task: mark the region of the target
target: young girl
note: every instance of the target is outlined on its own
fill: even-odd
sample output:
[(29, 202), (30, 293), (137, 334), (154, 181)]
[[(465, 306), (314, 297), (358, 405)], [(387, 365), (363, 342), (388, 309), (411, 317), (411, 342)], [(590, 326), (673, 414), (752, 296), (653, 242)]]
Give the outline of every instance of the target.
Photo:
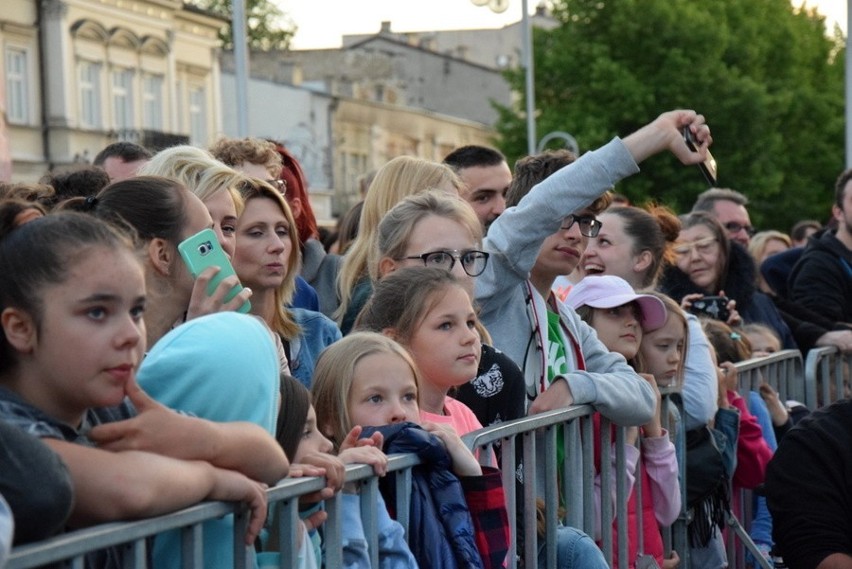
[[(637, 513), (637, 495), (632, 491), (628, 500), (628, 553), (631, 567), (635, 567), (640, 549), (638, 541), (637, 516), (641, 515), (644, 539), (641, 548), (643, 555), (652, 555), (661, 567), (676, 566), (679, 560), (675, 552), (671, 559), (665, 559), (662, 537), (657, 525), (669, 526), (677, 519), (681, 505), (677, 465), (674, 446), (662, 426), (660, 397), (657, 383), (670, 382), (682, 373), (682, 347), (671, 354), (669, 365), (658, 377), (655, 373), (662, 370), (655, 358), (643, 365), (638, 357), (641, 347), (654, 331), (666, 328), (670, 320), (673, 331), (686, 323), (667, 314), (664, 304), (654, 296), (636, 294), (628, 283), (618, 276), (588, 276), (573, 287), (567, 298), (567, 304), (595, 329), (601, 342), (612, 351), (620, 354), (640, 372), (645, 371), (645, 366), (651, 374), (642, 374), (657, 391), (656, 411), (652, 420), (641, 428), (641, 455), (643, 468), (641, 477), (642, 511)], [(640, 456), (634, 444), (640, 432), (632, 427), (628, 433), (627, 457), (629, 470), (634, 471)]]
[[(209, 499), (245, 501), (253, 509), (245, 543), (253, 543), (266, 515), (264, 486), (235, 471), (214, 466), (248, 461), (255, 452), (264, 452), (255, 428), (239, 428), (242, 444), (252, 452), (240, 454), (240, 447), (224, 444), (226, 440), (240, 440), (235, 431), (174, 413), (151, 400), (135, 383), (135, 373), (145, 351), (145, 282), (142, 268), (129, 240), (93, 217), (63, 212), (38, 219), (0, 236), (0, 393), (0, 418), (44, 439), (68, 466), (76, 497), (70, 521), (72, 527), (159, 515)], [(266, 481), (286, 474), (286, 459), (282, 468), (270, 457)], [(211, 448), (219, 448), (223, 454), (210, 456)], [(127, 395), (131, 404), (121, 404)], [(205, 440), (200, 446), (195, 437)]]
[(239, 189), (246, 205), (237, 223), (237, 238), (233, 266), (242, 284), (252, 290), (252, 313), (262, 318), (283, 342), (291, 374), (309, 387), (315, 361), (322, 349), (340, 338), (340, 330), (329, 318), (318, 312), (296, 308), (287, 308), (295, 291), (299, 262), (298, 249), (299, 243), (291, 210), (279, 192), (263, 180), (247, 179)]
[[(749, 391), (746, 400), (738, 394), (737, 375), (733, 365), (749, 358), (752, 350), (748, 340), (723, 322), (702, 318), (705, 331), (716, 353), (725, 385), (719, 396), (719, 407), (737, 410), (739, 417), (739, 430), (736, 453), (737, 463), (733, 479), (733, 505), (735, 514), (741, 517), (740, 489), (753, 489), (764, 482), (766, 467), (778, 445), (771, 415), (764, 400), (757, 392)], [(763, 554), (769, 560), (772, 546), (772, 520), (764, 497), (754, 495), (752, 505), (753, 517), (749, 534)], [(790, 421), (785, 412), (785, 423)]]
[[(371, 280), (374, 284), (397, 270), (407, 267), (441, 267), (453, 273), (472, 296), (477, 276), (486, 268), (488, 256), (482, 252), (482, 226), (472, 208), (464, 200), (441, 191), (427, 191), (404, 199), (394, 206), (383, 218), (376, 229), (375, 245), (369, 254), (367, 266)], [(491, 346), (486, 330), (480, 325), (479, 330), (482, 342), (479, 367), (475, 378), (463, 384), (453, 391), (453, 396), (468, 405), (483, 425), (489, 425), (525, 416), (525, 383), (519, 366), (505, 354)]]
[[(335, 447), (319, 428), (310, 393), (298, 380), (289, 376), (281, 376), (282, 400), (287, 401), (286, 412), (279, 414), (277, 432), (278, 440), (293, 463), (311, 462), (310, 455), (332, 453)], [(361, 507), (356, 484), (344, 486), (342, 527), (343, 561), (345, 567), (356, 568), (370, 568), (370, 559), (361, 518)], [(390, 518), (383, 499), (379, 494), (377, 526), (380, 562), (383, 567), (416, 569), (417, 564), (406, 542), (402, 526)], [(362, 429), (356, 425), (347, 433), (336, 456), (342, 464), (371, 464), (378, 476), (384, 476), (387, 469), (387, 456), (381, 451), (382, 439), (380, 433), (369, 439), (358, 439)]]
[[(487, 466), (482, 468), (452, 428), (432, 422), (422, 422), (422, 429), (410, 423), (421, 423), (418, 399), (419, 373), (409, 353), (392, 339), (379, 334), (357, 331), (324, 350), (317, 364), (312, 391), (320, 428), (338, 446), (355, 425), (365, 427), (391, 425), (385, 436), (385, 451), (389, 452), (403, 443), (411, 445), (427, 464), (414, 469), (409, 545), (420, 567), (434, 566), (436, 562), (461, 563), (467, 567), (502, 567), (508, 546), (508, 525), (500, 472)], [(466, 322), (457, 322), (454, 314), (429, 331), (444, 336), (469, 336), (469, 330), (458, 334), (458, 327), (468, 329)], [(445, 346), (455, 354), (448, 366), (469, 369), (472, 350), (464, 339), (460, 349)], [(419, 313), (427, 305), (435, 308), (435, 294), (411, 300), (419, 309), (409, 313), (412, 325), (420, 324)], [(429, 397), (436, 401), (437, 386), (425, 387)], [(383, 489), (384, 496), (393, 506), (395, 493)], [(435, 270), (428, 273), (439, 273), (446, 279), (448, 272)], [(459, 289), (458, 284), (450, 284), (449, 289)], [(398, 325), (399, 334), (407, 333)], [(424, 436), (424, 430), (435, 437)], [(435, 503), (440, 503), (440, 514)], [(447, 408), (438, 403), (442, 411)]]

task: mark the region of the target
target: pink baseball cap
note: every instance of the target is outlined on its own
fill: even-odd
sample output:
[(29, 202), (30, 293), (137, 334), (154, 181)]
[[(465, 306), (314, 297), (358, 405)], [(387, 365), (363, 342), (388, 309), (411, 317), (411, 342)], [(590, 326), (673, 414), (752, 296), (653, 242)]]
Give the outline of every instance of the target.
[(585, 305), (594, 308), (611, 308), (634, 302), (639, 305), (641, 313), (640, 325), (644, 331), (653, 331), (663, 326), (667, 318), (667, 312), (665, 306), (661, 300), (653, 295), (637, 294), (628, 282), (618, 276), (606, 275), (586, 276), (571, 289), (565, 301), (567, 305), (575, 309)]

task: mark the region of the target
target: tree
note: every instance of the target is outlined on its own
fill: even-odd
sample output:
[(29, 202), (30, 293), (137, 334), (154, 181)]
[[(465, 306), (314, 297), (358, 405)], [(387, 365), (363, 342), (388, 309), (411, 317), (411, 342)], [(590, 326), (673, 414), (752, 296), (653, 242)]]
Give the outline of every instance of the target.
[[(707, 3), (688, 0), (555, 0), (554, 15), (562, 24), (553, 30), (534, 30), (537, 122), (538, 133), (566, 130), (576, 137), (582, 150), (597, 147), (616, 135), (628, 134), (664, 110), (692, 107), (706, 115), (715, 140), (712, 150), (719, 166), (719, 185), (740, 190), (750, 198), (753, 221), (759, 228), (775, 227), (786, 231), (795, 221), (807, 217), (826, 219), (830, 210), (833, 182), (844, 166), (844, 132), (843, 39), (836, 29), (833, 39), (824, 34), (824, 19), (813, 11), (792, 8), (788, 0), (716, 0)], [(656, 157), (643, 164), (643, 174), (623, 182), (617, 189), (638, 203), (653, 197), (681, 212), (688, 211), (697, 195), (706, 188), (698, 169), (684, 168), (670, 157)], [(516, 157), (526, 152), (524, 118), (516, 108), (498, 108), (501, 146), (507, 156)], [(512, 70), (506, 75), (517, 92), (523, 94), (523, 70)]]
[[(296, 31), (296, 27), (292, 20), (270, 0), (245, 0), (245, 9), (247, 24), (247, 36), (249, 48), (263, 51), (274, 50), (287, 50)], [(194, 0), (197, 5), (214, 13), (230, 20), (232, 16), (232, 0)], [(224, 26), (219, 35), (223, 49), (233, 49), (232, 26)]]

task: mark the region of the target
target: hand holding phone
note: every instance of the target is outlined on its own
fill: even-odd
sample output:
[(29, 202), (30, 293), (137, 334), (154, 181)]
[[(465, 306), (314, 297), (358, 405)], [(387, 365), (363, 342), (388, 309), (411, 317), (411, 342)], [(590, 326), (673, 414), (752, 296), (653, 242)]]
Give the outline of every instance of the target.
[(726, 323), (730, 316), (728, 308), (729, 298), (722, 296), (705, 296), (692, 302), (688, 310), (695, 315), (709, 317)]
[[(717, 182), (717, 163), (708, 149), (706, 152), (707, 158), (702, 162), (698, 164), (699, 168), (704, 176), (709, 186), (715, 186)], [(684, 140), (688, 148), (693, 152), (697, 152), (699, 145), (688, 125), (683, 127), (682, 132)]]
[[(198, 278), (199, 274), (209, 267), (216, 267), (220, 269), (208, 283), (206, 292), (208, 296), (212, 296), (221, 282), (228, 276), (237, 276), (232, 266), (212, 229), (207, 228), (183, 241), (178, 245), (179, 253), (194, 279)], [(228, 293), (224, 299), (225, 303), (231, 300), (244, 289), (238, 282)], [(236, 311), (243, 313), (248, 313), (251, 307), (250, 303), (247, 299)]]

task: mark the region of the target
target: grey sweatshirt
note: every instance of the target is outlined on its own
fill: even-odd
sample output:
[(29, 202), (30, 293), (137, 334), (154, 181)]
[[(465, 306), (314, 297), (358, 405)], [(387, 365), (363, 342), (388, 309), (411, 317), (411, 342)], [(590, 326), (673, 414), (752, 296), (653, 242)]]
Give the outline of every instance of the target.
[[(528, 404), (547, 387), (546, 371), (547, 325), (545, 300), (527, 280), (545, 238), (557, 231), (567, 215), (586, 207), (621, 179), (638, 171), (638, 166), (620, 139), (616, 138), (601, 148), (586, 154), (538, 184), (514, 207), (507, 209), (490, 227), (483, 248), (491, 254), (486, 271), (477, 278), (475, 293), (482, 321), (492, 335), (494, 346), (509, 355), (524, 371), (527, 390)], [(636, 374), (621, 355), (610, 352), (598, 339), (594, 330), (579, 318), (571, 308), (558, 303), (570, 373), (561, 378), (568, 382), (575, 404), (592, 404), (605, 416), (620, 425), (640, 425), (649, 421), (655, 410), (655, 395), (649, 384)], [(575, 341), (584, 359), (583, 371), (575, 356)]]

